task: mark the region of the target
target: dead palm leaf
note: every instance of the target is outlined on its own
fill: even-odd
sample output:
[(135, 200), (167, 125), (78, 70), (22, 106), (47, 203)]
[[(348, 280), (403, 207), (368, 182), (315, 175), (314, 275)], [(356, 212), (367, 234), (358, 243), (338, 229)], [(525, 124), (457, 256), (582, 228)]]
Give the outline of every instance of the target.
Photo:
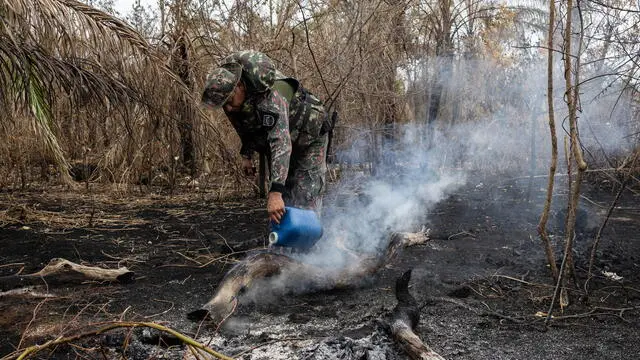
[(24, 114), (30, 114), (35, 128), (64, 174), (68, 174), (68, 165), (56, 133), (56, 122), (52, 115), (51, 108), (58, 99), (58, 92), (66, 93), (71, 104), (86, 104), (88, 100), (108, 107), (116, 104), (140, 102), (149, 107), (154, 105), (148, 98), (144, 87), (127, 75), (141, 74), (135, 69), (148, 68), (171, 84), (168, 88), (184, 96), (191, 96), (189, 89), (166, 67), (158, 53), (132, 28), (122, 21), (108, 14), (75, 0), (0, 0), (0, 86), (3, 90), (0, 94), (0, 111), (10, 115), (9, 109), (15, 109)]

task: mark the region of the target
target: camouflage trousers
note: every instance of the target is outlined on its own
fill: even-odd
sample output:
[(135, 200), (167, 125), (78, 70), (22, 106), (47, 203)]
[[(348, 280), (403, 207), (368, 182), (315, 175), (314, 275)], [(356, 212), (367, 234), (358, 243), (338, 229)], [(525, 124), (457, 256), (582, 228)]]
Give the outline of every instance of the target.
[[(283, 198), (286, 206), (289, 206), (313, 210), (320, 214), (322, 207), (322, 197), (325, 186), (325, 176), (327, 168), (326, 163), (326, 157), (328, 141), (328, 133), (303, 142), (305, 146), (297, 146), (294, 142)], [(303, 137), (307, 134), (299, 134)]]

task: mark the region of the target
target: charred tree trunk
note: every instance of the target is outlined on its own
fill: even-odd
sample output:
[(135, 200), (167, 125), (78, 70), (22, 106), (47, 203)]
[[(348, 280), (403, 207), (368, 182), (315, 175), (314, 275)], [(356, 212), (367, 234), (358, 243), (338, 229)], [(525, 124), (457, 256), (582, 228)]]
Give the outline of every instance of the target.
[[(431, 134), (433, 129), (435, 128), (435, 122), (438, 116), (443, 90), (443, 76), (439, 70), (445, 68), (441, 66), (441, 59), (436, 59), (436, 71), (434, 75), (434, 78), (430, 93), (427, 122), (427, 130)], [(428, 142), (429, 146), (432, 146), (431, 142)]]
[[(195, 114), (190, 102), (186, 99), (181, 97), (176, 104), (178, 116), (178, 128), (180, 136), (181, 156), (182, 163), (192, 176), (196, 174), (197, 170), (195, 159), (195, 149), (193, 137), (193, 126)], [(173, 56), (172, 69), (189, 89), (193, 89), (193, 83), (191, 79), (191, 69), (189, 61), (189, 56), (187, 35), (183, 33), (178, 35), (175, 41)]]
[[(567, 223), (565, 237), (565, 252), (568, 262), (567, 275), (573, 276), (575, 281), (575, 267), (572, 254), (577, 212), (580, 198), (581, 185), (584, 174), (588, 166), (583, 156), (581, 143), (578, 132), (578, 126), (579, 88), (579, 78), (581, 67), (580, 57), (582, 52), (584, 28), (583, 28), (581, 4), (578, 0), (575, 13), (572, 8), (573, 0), (567, 0), (568, 11), (565, 32), (565, 66), (565, 79), (567, 86), (567, 94), (566, 98), (569, 116), (570, 132), (570, 153), (567, 157), (573, 160), (577, 167), (574, 182), (569, 184), (570, 188), (570, 198), (568, 204), (568, 210)], [(576, 15), (580, 29), (577, 33), (578, 37), (574, 56), (568, 56), (573, 52), (571, 36), (575, 35), (572, 30), (573, 24), (572, 17)], [(573, 67), (570, 63), (574, 61)]]
[(389, 92), (388, 96), (383, 96), (382, 100), (383, 122), (382, 149), (382, 158), (385, 166), (390, 166), (391, 157), (384, 155), (389, 153), (388, 147), (393, 143), (396, 125), (398, 121), (398, 104), (397, 71), (398, 64), (403, 52), (405, 52), (406, 36), (405, 16), (406, 6), (402, 1), (395, 0), (389, 2), (392, 13), (391, 26), (388, 36), (389, 43), (394, 45), (384, 49), (387, 54), (386, 59), (388, 69), (384, 81), (385, 91)]

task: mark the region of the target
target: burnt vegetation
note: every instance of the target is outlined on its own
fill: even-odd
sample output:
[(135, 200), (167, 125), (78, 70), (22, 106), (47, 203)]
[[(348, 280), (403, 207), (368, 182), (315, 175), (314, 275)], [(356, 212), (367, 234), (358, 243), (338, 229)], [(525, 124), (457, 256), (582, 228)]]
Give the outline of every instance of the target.
[[(248, 1), (174, 0), (135, 1), (132, 9), (122, 9), (112, 0), (0, 0), (0, 321), (0, 360), (35, 358), (169, 358), (432, 359), (572, 359), (633, 358), (639, 351), (640, 265), (640, 174), (637, 4), (633, 1), (500, 2), (486, 0)], [(207, 72), (231, 51), (256, 49), (272, 57), (284, 73), (300, 79), (339, 116), (331, 139), (324, 211), (325, 237), (314, 256), (269, 253), (264, 208), (264, 159), (258, 163), (263, 181), (247, 179), (240, 170), (239, 139), (221, 112), (207, 111), (198, 104)]]

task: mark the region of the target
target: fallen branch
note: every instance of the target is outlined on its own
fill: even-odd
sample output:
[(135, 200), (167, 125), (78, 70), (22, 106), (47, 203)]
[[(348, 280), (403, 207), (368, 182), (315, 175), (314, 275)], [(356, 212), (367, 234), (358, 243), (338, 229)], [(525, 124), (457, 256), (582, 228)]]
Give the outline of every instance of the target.
[(114, 322), (106, 325), (96, 330), (66, 337), (60, 337), (40, 345), (34, 345), (2, 357), (0, 360), (24, 360), (34, 355), (43, 350), (64, 344), (68, 344), (74, 341), (91, 336), (95, 336), (117, 328), (129, 328), (146, 327), (156, 329), (172, 335), (182, 341), (183, 343), (203, 351), (213, 356), (218, 359), (229, 360), (233, 360), (232, 358), (215, 351), (187, 336), (172, 329), (155, 323), (143, 322)]
[(285, 278), (288, 285), (294, 286), (298, 289), (332, 289), (350, 286), (375, 273), (394, 258), (401, 248), (425, 243), (429, 239), (428, 230), (416, 233), (393, 233), (382, 256), (362, 256), (351, 252), (352, 260), (348, 266), (339, 270), (322, 268), (296, 260), (286, 255), (270, 252), (262, 252), (251, 255), (234, 266), (225, 276), (217, 288), (212, 299), (200, 308), (187, 315), (190, 319), (196, 321), (207, 318), (220, 323), (234, 311), (236, 300), (240, 298), (240, 294), (254, 286), (256, 282), (278, 275)]
[(406, 351), (410, 358), (414, 360), (444, 360), (444, 358), (435, 352), (429, 347), (421, 341), (419, 337), (408, 327), (402, 323), (394, 323), (392, 326), (392, 333), (395, 339), (399, 342), (401, 347)]
[(12, 275), (0, 277), (0, 288), (7, 289), (28, 285), (42, 284), (44, 282), (48, 284), (57, 283), (64, 283), (84, 281), (88, 280), (112, 282), (129, 283), (133, 281), (134, 273), (124, 267), (116, 269), (108, 269), (91, 266), (81, 265), (62, 258), (53, 258), (45, 267), (39, 271), (31, 274), (21, 275)]

